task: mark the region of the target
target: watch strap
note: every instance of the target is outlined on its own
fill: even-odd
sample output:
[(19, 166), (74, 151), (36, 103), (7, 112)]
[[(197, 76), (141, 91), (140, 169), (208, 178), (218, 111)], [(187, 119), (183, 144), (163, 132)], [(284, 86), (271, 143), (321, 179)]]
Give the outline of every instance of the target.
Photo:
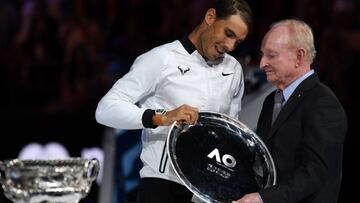
[(162, 125), (162, 115), (155, 115), (154, 120), (157, 125)]

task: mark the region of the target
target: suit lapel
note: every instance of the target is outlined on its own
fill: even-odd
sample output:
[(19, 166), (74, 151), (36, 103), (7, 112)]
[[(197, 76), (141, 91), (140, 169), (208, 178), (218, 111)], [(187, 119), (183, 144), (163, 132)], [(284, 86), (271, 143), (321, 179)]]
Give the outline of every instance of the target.
[[(314, 74), (310, 76), (303, 81), (299, 85), (292, 94), (286, 103), (273, 124), (269, 129), (268, 133), (262, 138), (265, 142), (269, 140), (275, 133), (278, 129), (287, 119), (292, 113), (299, 104), (306, 96), (306, 91), (307, 91), (315, 86), (316, 82), (318, 82), (319, 81), (317, 76), (314, 72)], [(267, 123), (271, 123), (271, 113), (268, 114), (269, 122)]]

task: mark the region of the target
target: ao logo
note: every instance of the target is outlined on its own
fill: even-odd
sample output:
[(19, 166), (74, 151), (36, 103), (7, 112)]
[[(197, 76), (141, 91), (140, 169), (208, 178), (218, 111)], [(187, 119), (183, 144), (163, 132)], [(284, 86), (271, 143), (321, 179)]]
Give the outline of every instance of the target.
[(218, 163), (222, 163), (226, 166), (232, 168), (236, 166), (236, 161), (234, 157), (228, 154), (224, 154), (220, 160), (220, 154), (218, 149), (216, 147), (214, 150), (207, 155), (207, 157), (211, 159), (215, 156), (215, 158)]

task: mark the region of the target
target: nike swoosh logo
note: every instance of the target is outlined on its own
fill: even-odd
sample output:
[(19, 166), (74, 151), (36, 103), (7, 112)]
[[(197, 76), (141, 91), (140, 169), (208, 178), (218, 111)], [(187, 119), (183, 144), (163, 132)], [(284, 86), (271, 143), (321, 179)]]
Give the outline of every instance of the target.
[(222, 76), (228, 76), (234, 74), (232, 73), (222, 73)]

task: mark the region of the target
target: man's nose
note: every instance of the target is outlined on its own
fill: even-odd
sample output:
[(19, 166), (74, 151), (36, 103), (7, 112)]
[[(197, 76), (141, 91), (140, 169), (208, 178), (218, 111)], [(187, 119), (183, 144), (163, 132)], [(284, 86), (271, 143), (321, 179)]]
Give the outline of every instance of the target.
[(260, 69), (264, 69), (265, 67), (269, 65), (267, 61), (264, 57), (261, 57), (260, 64)]
[(226, 42), (226, 48), (225, 52), (233, 51), (237, 46), (237, 42), (236, 39), (228, 39)]

